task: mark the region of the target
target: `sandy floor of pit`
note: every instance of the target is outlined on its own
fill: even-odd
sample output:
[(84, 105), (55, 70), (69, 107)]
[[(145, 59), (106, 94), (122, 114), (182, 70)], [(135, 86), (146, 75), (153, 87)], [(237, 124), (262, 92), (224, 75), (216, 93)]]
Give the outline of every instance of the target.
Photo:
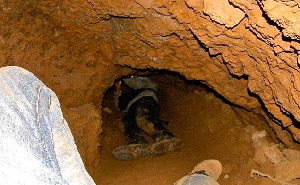
[(102, 185), (169, 185), (190, 172), (197, 163), (207, 159), (217, 159), (223, 164), (223, 171), (218, 181), (221, 184), (247, 185), (260, 184), (260, 179), (254, 179), (250, 178), (250, 172), (252, 168), (258, 168), (257, 164), (253, 162), (253, 152), (251, 138), (250, 134), (245, 131), (245, 126), (238, 118), (231, 107), (201, 87), (192, 85), (187, 85), (183, 81), (167, 75), (154, 78), (160, 86), (159, 97), (162, 108), (162, 118), (171, 122), (171, 125), (167, 128), (174, 133), (176, 137), (182, 139), (184, 143), (183, 151), (170, 153), (160, 157), (155, 157), (149, 156), (130, 161), (119, 161), (113, 158), (111, 151), (116, 147), (126, 144), (121, 129), (121, 124), (120, 120), (123, 114), (118, 112), (114, 107), (112, 93), (108, 93), (104, 101), (104, 107), (111, 109), (113, 113), (103, 112), (103, 126), (104, 130), (101, 136), (101, 161), (99, 166), (95, 171), (93, 178), (97, 184)]

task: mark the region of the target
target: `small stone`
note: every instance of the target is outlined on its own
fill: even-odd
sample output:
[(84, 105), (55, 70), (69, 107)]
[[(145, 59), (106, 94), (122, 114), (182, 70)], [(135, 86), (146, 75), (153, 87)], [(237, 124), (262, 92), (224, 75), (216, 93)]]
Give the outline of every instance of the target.
[(227, 173), (225, 176), (224, 174), (224, 179), (228, 179), (229, 177), (229, 175)]
[(274, 164), (275, 164), (275, 165), (279, 163), (283, 160), (285, 159), (282, 152), (278, 149), (278, 145), (275, 145), (271, 147), (266, 147), (263, 149), (264, 151), (265, 156)]

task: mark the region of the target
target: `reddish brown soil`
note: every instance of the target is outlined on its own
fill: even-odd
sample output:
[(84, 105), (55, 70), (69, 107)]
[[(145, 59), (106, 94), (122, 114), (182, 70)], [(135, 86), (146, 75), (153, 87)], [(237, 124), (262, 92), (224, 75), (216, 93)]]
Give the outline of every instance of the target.
[[(104, 101), (104, 107), (107, 107), (113, 111), (112, 113), (103, 112), (103, 133), (101, 136), (102, 143), (100, 164), (93, 177), (96, 183), (100, 185), (138, 185), (142, 184), (149, 185), (169, 185), (190, 172), (197, 163), (207, 159), (219, 159), (223, 166), (223, 172), (218, 181), (221, 184), (259, 184), (261, 181), (250, 178), (250, 172), (252, 168), (259, 168), (253, 161), (253, 152), (251, 138), (250, 134), (245, 131), (245, 126), (238, 118), (230, 106), (201, 87), (187, 84), (177, 78), (164, 75), (165, 76), (155, 77), (160, 86), (160, 91), (159, 96), (162, 109), (162, 118), (171, 122), (169, 130), (173, 132), (177, 138), (183, 139), (184, 145), (182, 151), (170, 153), (160, 157), (155, 157), (149, 156), (129, 161), (119, 161), (113, 158), (111, 151), (116, 147), (126, 144), (121, 129), (121, 124), (120, 119), (123, 115), (114, 108), (112, 93), (108, 93)], [(230, 178), (224, 178), (225, 175)]]

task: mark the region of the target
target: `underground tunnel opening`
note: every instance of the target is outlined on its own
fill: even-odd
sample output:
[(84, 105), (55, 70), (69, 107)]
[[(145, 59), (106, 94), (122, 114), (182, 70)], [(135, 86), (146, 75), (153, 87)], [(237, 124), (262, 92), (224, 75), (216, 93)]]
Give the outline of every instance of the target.
[[(188, 78), (205, 80), (218, 92), (231, 101), (248, 109), (259, 107), (259, 102), (248, 102), (249, 98), (246, 93), (247, 88), (261, 98), (261, 102), (277, 122), (267, 122), (276, 132), (278, 138), (299, 146), (300, 138), (299, 122), (300, 116), (299, 76), (300, 34), (298, 27), (300, 23), (297, 1), (230, 1), (199, 1), (183, 0), (181, 1), (62, 1), (6, 1), (2, 2), (0, 46), (2, 51), (0, 58), (2, 66), (15, 65), (26, 68), (35, 74), (59, 96), (62, 106), (66, 109), (64, 113), (72, 131), (81, 156), (87, 167), (91, 169), (98, 154), (98, 135), (101, 131), (99, 122), (104, 119), (102, 141), (112, 139), (108, 144), (102, 143), (102, 161), (107, 157), (107, 166), (103, 162), (98, 166), (109, 172), (107, 176), (99, 170), (95, 179), (98, 184), (121, 182), (141, 184), (169, 184), (190, 171), (194, 165), (204, 159), (229, 155), (234, 159), (219, 158), (224, 166), (223, 173), (220, 180), (222, 184), (246, 184), (249, 174), (245, 172), (244, 181), (234, 181), (237, 163), (231, 162), (240, 158), (229, 152), (240, 148), (228, 142), (244, 141), (231, 135), (230, 129), (236, 130), (238, 124), (224, 123), (226, 119), (221, 119), (224, 107), (220, 102), (215, 110), (212, 103), (203, 106), (210, 95), (200, 94), (194, 90), (170, 88), (166, 91), (168, 100), (161, 99), (163, 118), (171, 122), (170, 128), (176, 136), (184, 141), (184, 147), (180, 153), (172, 153), (156, 158), (149, 156), (126, 162), (113, 160), (110, 148), (104, 153), (111, 143), (115, 144), (112, 148), (126, 143), (119, 129), (121, 113), (104, 103), (113, 113), (98, 113), (93, 104), (94, 99), (102, 99), (104, 91), (112, 82), (117, 75), (126, 74), (127, 70), (120, 72), (119, 67), (130, 66), (137, 68), (164, 68), (175, 71), (179, 71)], [(254, 124), (271, 133), (263, 119), (256, 119), (241, 109), (229, 104), (245, 127), (254, 122), (263, 122)], [(169, 161), (174, 158), (174, 163), (169, 165), (165, 163), (159, 165), (162, 160)], [(111, 135), (119, 133), (120, 140), (113, 139)], [(250, 77), (242, 81), (236, 78), (243, 75)], [(115, 125), (116, 129), (110, 135), (108, 129)], [(220, 129), (224, 131), (223, 137), (216, 135)], [(208, 147), (218, 150), (220, 154), (211, 152)], [(236, 101), (235, 97), (246, 97), (240, 101)], [(236, 94), (240, 89), (244, 88), (244, 93)], [(151, 173), (146, 173), (142, 168), (148, 168)], [(192, 152), (188, 153), (189, 145), (192, 146)], [(275, 175), (266, 169), (261, 171)], [(202, 109), (207, 110), (206, 114), (201, 114)], [(259, 184), (250, 180), (249, 184)], [(201, 144), (196, 147), (195, 140)], [(124, 175), (128, 177), (132, 181), (127, 181)], [(229, 132), (224, 125), (229, 125)], [(163, 88), (169, 84), (161, 84)], [(229, 178), (223, 179), (227, 173)], [(186, 139), (194, 136), (193, 140)], [(124, 170), (116, 171), (119, 167)], [(211, 120), (205, 117), (211, 116)]]
[[(257, 184), (261, 182), (261, 179), (250, 178), (250, 171), (253, 169), (263, 169), (266, 171), (271, 170), (268, 165), (262, 166), (255, 158), (257, 152), (254, 148), (253, 134), (263, 130), (267, 133), (265, 138), (268, 143), (275, 142), (277, 147), (284, 148), (283, 144), (280, 144), (276, 137), (264, 118), (260, 115), (254, 114), (234, 105), (203, 84), (197, 81), (189, 81), (177, 73), (166, 71), (152, 71), (140, 72), (140, 71), (133, 74), (139, 76), (147, 76), (160, 87), (157, 93), (161, 110), (161, 119), (169, 121), (170, 125), (167, 127), (175, 136), (183, 141), (183, 148), (178, 152), (170, 152), (165, 155), (158, 157), (149, 156), (141, 157), (128, 161), (120, 161), (114, 158), (112, 152), (117, 147), (122, 146), (127, 144), (124, 134), (124, 127), (121, 119), (125, 115), (116, 108), (114, 100), (114, 86), (108, 89), (103, 99), (102, 108), (103, 131), (100, 136), (101, 140), (100, 159), (99, 165), (95, 170), (93, 178), (97, 184), (122, 184), (127, 185), (136, 184), (171, 184), (190, 172), (196, 164), (207, 159), (217, 159), (223, 164), (223, 170), (218, 182), (221, 184)], [(152, 143), (151, 138), (146, 136), (146, 139)]]

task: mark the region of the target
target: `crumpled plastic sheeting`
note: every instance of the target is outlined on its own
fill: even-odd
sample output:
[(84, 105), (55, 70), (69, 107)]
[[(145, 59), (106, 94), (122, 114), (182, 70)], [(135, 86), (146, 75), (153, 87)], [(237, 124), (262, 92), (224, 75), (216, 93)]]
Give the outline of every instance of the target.
[(66, 121), (63, 117), (60, 107), (59, 101), (55, 93), (48, 88), (36, 77), (31, 73), (19, 67), (12, 66), (0, 68), (0, 163), (0, 184), (26, 184), (30, 185), (37, 184), (85, 184), (83, 185), (95, 184), (85, 169), (79, 154), (72, 135)]

